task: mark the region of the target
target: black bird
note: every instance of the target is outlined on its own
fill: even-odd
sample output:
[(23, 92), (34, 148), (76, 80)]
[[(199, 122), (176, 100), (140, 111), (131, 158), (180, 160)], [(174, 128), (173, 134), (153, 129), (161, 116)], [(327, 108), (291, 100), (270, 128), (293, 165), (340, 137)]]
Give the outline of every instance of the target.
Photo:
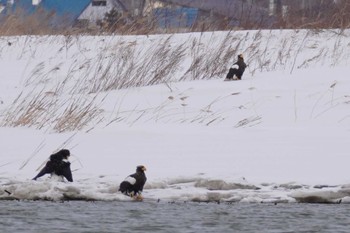
[(45, 167), (32, 179), (34, 180), (46, 174), (48, 174), (55, 173), (56, 175), (65, 177), (69, 182), (73, 182), (72, 173), (71, 174), (70, 163), (67, 158), (70, 156), (70, 151), (66, 149), (63, 149), (54, 154), (50, 155), (50, 160), (46, 163)]
[(145, 166), (141, 165), (136, 167), (136, 173), (130, 175), (120, 184), (119, 191), (126, 195), (130, 196), (131, 197), (141, 197), (138, 199), (142, 199), (141, 193), (142, 193), (144, 185), (145, 185), (147, 179), (145, 174), (146, 168)]
[(242, 77), (245, 70), (247, 66), (247, 65), (244, 61), (243, 55), (242, 54), (238, 55), (238, 59), (236, 63), (233, 64), (238, 66), (238, 68), (230, 68), (225, 80), (233, 80), (234, 76), (238, 77), (237, 78), (236, 80), (241, 80)]

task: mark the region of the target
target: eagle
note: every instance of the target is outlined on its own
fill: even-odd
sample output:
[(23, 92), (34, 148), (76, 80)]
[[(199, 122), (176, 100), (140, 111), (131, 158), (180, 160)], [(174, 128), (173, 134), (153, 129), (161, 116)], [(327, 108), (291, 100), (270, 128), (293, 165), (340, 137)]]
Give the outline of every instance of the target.
[(44, 168), (32, 179), (34, 180), (38, 180), (36, 179), (46, 174), (56, 174), (56, 175), (65, 177), (69, 182), (73, 182), (72, 171), (71, 173), (70, 165), (70, 161), (69, 163), (68, 158), (70, 155), (70, 151), (66, 149), (63, 149), (59, 151), (58, 152), (51, 155), (49, 160), (46, 164)]
[(147, 179), (145, 174), (146, 168), (145, 166), (141, 165), (136, 167), (136, 173), (132, 174), (125, 178), (125, 180), (121, 182), (119, 187), (119, 191), (126, 195), (134, 198), (139, 200), (143, 200), (141, 195), (142, 191)]

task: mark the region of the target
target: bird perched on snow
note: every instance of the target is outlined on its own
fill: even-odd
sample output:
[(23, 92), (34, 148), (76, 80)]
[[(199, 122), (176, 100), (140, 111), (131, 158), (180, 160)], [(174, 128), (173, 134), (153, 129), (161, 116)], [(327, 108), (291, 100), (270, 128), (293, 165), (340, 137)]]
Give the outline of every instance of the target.
[(130, 175), (120, 184), (119, 191), (126, 195), (127, 195), (134, 198), (138, 200), (142, 200), (142, 196), (141, 195), (142, 191), (147, 179), (145, 174), (146, 168), (145, 166), (141, 165), (136, 167), (136, 173)]
[(225, 80), (226, 81), (230, 80), (234, 80), (234, 75), (236, 78), (235, 80), (241, 80), (242, 77), (245, 70), (247, 66), (245, 62), (242, 54), (239, 54), (238, 57), (238, 61), (232, 66), (236, 66), (231, 68), (230, 68)]
[(70, 155), (70, 151), (66, 149), (63, 149), (54, 154), (50, 155), (50, 160), (47, 162), (45, 166), (33, 179), (34, 180), (46, 174), (56, 174), (56, 175), (65, 177), (69, 182), (73, 182), (72, 171), (71, 173), (70, 165), (70, 161), (69, 163), (68, 158)]

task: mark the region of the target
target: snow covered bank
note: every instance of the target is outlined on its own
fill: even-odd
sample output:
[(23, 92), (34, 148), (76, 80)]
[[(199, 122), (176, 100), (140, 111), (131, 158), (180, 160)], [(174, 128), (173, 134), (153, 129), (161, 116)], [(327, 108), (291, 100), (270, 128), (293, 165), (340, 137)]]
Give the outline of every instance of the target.
[[(159, 200), (268, 202), (334, 202), (349, 203), (349, 190), (350, 178), (348, 170), (350, 145), (350, 104), (349, 55), (346, 51), (350, 45), (348, 36), (329, 32), (313, 35), (306, 31), (297, 32), (283, 31), (284, 39), (270, 32), (235, 32), (234, 36), (250, 35), (243, 41), (226, 50), (244, 52), (249, 68), (240, 82), (223, 82), (221, 75), (215, 74), (211, 80), (197, 76), (195, 72), (187, 72), (193, 61), (192, 50), (186, 47), (195, 41), (188, 38), (200, 38), (197, 54), (210, 54), (217, 40), (219, 46), (227, 37), (227, 32), (200, 34), (187, 34), (164, 37), (160, 41), (172, 40), (168, 47), (185, 46), (185, 55), (169, 78), (151, 86), (92, 91), (91, 87), (103, 79), (90, 79), (97, 73), (91, 72), (93, 65), (82, 72), (77, 68), (83, 64), (99, 64), (98, 57), (111, 55), (115, 52), (114, 48), (127, 42), (137, 44), (134, 50), (146, 55), (143, 49), (154, 46), (160, 36), (140, 37), (87, 38), (71, 39), (65, 47), (59, 39), (22, 37), (1, 39), (15, 41), (11, 46), (3, 44), (0, 63), (1, 70), (0, 105), (2, 127), (0, 131), (1, 145), (0, 174), (0, 199), (85, 200), (126, 200), (124, 196), (117, 193), (119, 183), (141, 164), (146, 166), (148, 179), (144, 193), (145, 198)], [(73, 155), (71, 159), (75, 183), (56, 182), (44, 177), (36, 182), (31, 180), (51, 153), (60, 148), (69, 148)], [(77, 97), (96, 105), (96, 117), (87, 119), (75, 130), (58, 133), (55, 127), (62, 118), (66, 103)], [(13, 128), (5, 125), (13, 118), (24, 120), (14, 113), (21, 113), (20, 107), (39, 95), (45, 106), (32, 124)], [(225, 64), (221, 63), (224, 74), (234, 59), (234, 51)], [(185, 73), (193, 75), (192, 81), (172, 82), (176, 80), (187, 79)], [(109, 76), (120, 74), (113, 67)], [(207, 55), (207, 59), (212, 65), (214, 55)], [(41, 41), (32, 45), (31, 40)], [(294, 48), (281, 50), (281, 42), (284, 48)], [(42, 69), (34, 72), (42, 64)]]
[[(258, 203), (313, 203), (336, 204), (350, 204), (350, 185), (335, 186), (319, 185), (311, 186), (294, 183), (278, 184), (263, 184), (256, 186), (248, 184), (243, 180), (237, 181), (237, 183), (230, 183), (223, 180), (203, 179), (198, 177), (196, 178), (182, 178), (160, 182), (149, 182), (146, 187), (143, 194), (146, 201), (187, 202), (235, 202)], [(112, 181), (103, 180), (104, 176), (99, 179), (92, 179), (80, 180), (73, 184), (64, 183), (55, 179), (50, 179), (38, 182), (28, 180), (2, 179), (2, 188), (0, 191), (0, 200), (37, 200), (60, 201), (133, 201), (132, 199), (118, 192), (118, 186)]]

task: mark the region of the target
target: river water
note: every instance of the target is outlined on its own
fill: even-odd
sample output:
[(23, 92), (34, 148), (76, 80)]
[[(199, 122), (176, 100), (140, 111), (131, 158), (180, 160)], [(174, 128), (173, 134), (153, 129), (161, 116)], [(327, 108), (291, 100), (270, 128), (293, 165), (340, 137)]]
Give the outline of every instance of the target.
[(308, 233), (315, 232), (350, 232), (350, 205), (300, 204), (257, 204), (236, 203), (230, 204), (224, 203), (162, 202), (153, 201), (137, 202), (95, 202), (77, 201), (61, 202), (39, 201), (0, 201), (0, 232), (15, 233), (23, 232), (30, 233), (56, 233), (96, 233), (119, 232), (123, 233), (150, 232), (188, 233), (193, 232), (255, 232), (259, 233), (270, 232), (303, 232)]

